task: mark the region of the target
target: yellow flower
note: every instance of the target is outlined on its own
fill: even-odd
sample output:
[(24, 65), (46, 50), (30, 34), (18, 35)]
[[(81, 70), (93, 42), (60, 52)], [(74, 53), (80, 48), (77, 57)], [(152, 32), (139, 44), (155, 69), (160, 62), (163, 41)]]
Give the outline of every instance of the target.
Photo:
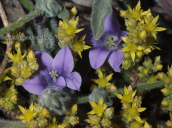
[(7, 51), (7, 55), (10, 56), (8, 57), (12, 59), (8, 61), (12, 62), (17, 63), (21, 62), (26, 55), (26, 52), (22, 57), (21, 53), (21, 49), (19, 48), (18, 48), (17, 52), (18, 53), (13, 55), (12, 53), (8, 53)]
[(140, 10), (141, 6), (140, 8), (140, 1), (139, 1), (135, 8), (132, 10), (130, 6), (128, 4), (128, 9), (130, 17), (134, 18), (138, 20), (141, 20), (141, 17), (145, 15), (150, 12), (150, 9), (146, 11), (142, 12), (144, 11)]
[(4, 90), (3, 90), (2, 94), (5, 98), (9, 98), (13, 95), (16, 94), (16, 90), (14, 89), (14, 85), (13, 85), (9, 88), (6, 87), (6, 85), (3, 85)]
[(139, 108), (136, 106), (136, 102), (133, 102), (132, 105), (132, 107), (127, 109), (128, 114), (127, 121), (128, 122), (132, 119), (134, 119), (139, 122), (142, 123), (143, 122), (139, 116), (140, 115), (139, 112), (143, 112), (146, 108)]
[(92, 81), (96, 83), (96, 85), (97, 83), (99, 87), (105, 87), (110, 85), (112, 84), (108, 82), (112, 77), (113, 73), (105, 77), (104, 75), (103, 77), (103, 72), (102, 74), (101, 70), (98, 70), (98, 75), (99, 79), (95, 80), (97, 79), (92, 79)]
[(79, 56), (82, 58), (81, 52), (84, 50), (91, 48), (90, 46), (86, 45), (85, 46), (85, 41), (84, 40), (86, 36), (85, 34), (84, 36), (82, 36), (78, 41), (78, 37), (75, 38), (75, 41), (73, 45), (73, 50), (78, 52)]
[(123, 103), (127, 102), (125, 103), (129, 103), (133, 101), (133, 97), (135, 96), (136, 92), (136, 90), (133, 92), (131, 85), (128, 87), (128, 90), (125, 86), (124, 88), (124, 92), (123, 96), (120, 94), (115, 93), (116, 96), (120, 99), (121, 99), (122, 104)]
[(156, 35), (157, 31), (162, 31), (166, 30), (166, 28), (158, 27), (156, 26), (159, 25), (155, 23), (158, 21), (159, 16), (158, 16), (153, 19), (153, 15), (152, 17), (151, 13), (148, 13), (144, 18), (144, 20), (146, 24), (146, 25), (145, 29), (152, 34), (152, 35), (156, 40)]
[(70, 43), (68, 42), (72, 40), (68, 39), (73, 37), (71, 36), (75, 36), (76, 33), (78, 33), (84, 29), (77, 29), (78, 23), (79, 18), (77, 16), (76, 21), (73, 17), (71, 20), (70, 19), (68, 23), (64, 21), (62, 22), (61, 20), (59, 23), (59, 27), (57, 31), (58, 35), (57, 36), (59, 40), (64, 40), (65, 43)]
[[(56, 117), (54, 116), (52, 121), (52, 125), (51, 123), (49, 123), (49, 127), (47, 128), (65, 128), (66, 125), (57, 125), (56, 121)], [(58, 121), (57, 120), (57, 122), (58, 122)]]
[(0, 79), (0, 84), (2, 81), (13, 80), (5, 74), (9, 73), (8, 72), (10, 68), (6, 68), (8, 69), (5, 69), (3, 73), (1, 74)]
[(93, 109), (93, 110), (86, 114), (96, 114), (100, 117), (103, 113), (104, 111), (107, 107), (107, 105), (103, 105), (103, 101), (102, 96), (98, 104), (98, 105), (95, 103), (91, 101), (89, 101)]
[(145, 121), (144, 127), (142, 128), (153, 128)]
[(28, 122), (34, 118), (37, 114), (38, 113), (34, 113), (33, 108), (33, 103), (31, 103), (31, 105), (30, 105), (28, 110), (27, 108), (27, 110), (23, 108), (23, 107), (19, 105), (19, 107), (21, 111), (21, 112), (24, 114), (17, 117), (19, 119), (26, 120)]
[(133, 61), (134, 63), (135, 57), (135, 53), (139, 50), (140, 51), (144, 49), (144, 47), (138, 46), (138, 47), (134, 44), (128, 43), (127, 46), (120, 50), (120, 52), (125, 52), (126, 51), (130, 53)]

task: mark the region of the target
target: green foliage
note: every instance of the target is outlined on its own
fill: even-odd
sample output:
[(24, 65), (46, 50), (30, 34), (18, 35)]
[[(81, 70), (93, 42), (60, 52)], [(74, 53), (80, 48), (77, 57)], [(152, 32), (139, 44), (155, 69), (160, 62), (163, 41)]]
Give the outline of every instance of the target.
[(38, 9), (34, 11), (23, 18), (11, 24), (7, 27), (4, 28), (0, 30), (0, 35), (2, 35), (8, 32), (13, 30), (18, 27), (19, 27), (23, 24), (29, 21), (34, 17), (41, 13), (42, 11), (42, 9)]
[(31, 11), (35, 8), (34, 7), (31, 3), (26, 0), (19, 0), (25, 7)]
[(36, 7), (38, 8), (42, 8), (43, 10), (43, 12), (45, 12), (47, 17), (54, 17), (58, 15), (59, 15), (59, 18), (68, 18), (69, 14), (68, 10), (67, 10), (60, 0), (37, 0), (36, 3)]
[(27, 128), (27, 125), (26, 124), (21, 122), (22, 121), (12, 121), (8, 120), (0, 119), (0, 127), (3, 128)]
[(109, 14), (112, 12), (111, 4), (111, 0), (95, 0), (93, 6), (93, 8), (91, 18), (91, 25), (93, 29), (93, 34), (95, 39), (98, 40), (100, 38), (104, 31), (104, 20), (107, 16)]

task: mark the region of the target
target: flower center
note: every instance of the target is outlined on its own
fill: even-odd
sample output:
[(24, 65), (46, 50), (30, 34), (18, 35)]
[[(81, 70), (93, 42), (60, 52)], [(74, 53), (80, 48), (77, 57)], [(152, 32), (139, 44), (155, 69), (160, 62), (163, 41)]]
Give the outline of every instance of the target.
[(117, 49), (118, 37), (113, 35), (107, 35), (104, 39), (104, 43), (105, 47), (109, 50), (113, 50)]
[(58, 76), (57, 71), (53, 71), (48, 73), (51, 74), (52, 79), (53, 77), (53, 82), (55, 83), (57, 79), (56, 77)]

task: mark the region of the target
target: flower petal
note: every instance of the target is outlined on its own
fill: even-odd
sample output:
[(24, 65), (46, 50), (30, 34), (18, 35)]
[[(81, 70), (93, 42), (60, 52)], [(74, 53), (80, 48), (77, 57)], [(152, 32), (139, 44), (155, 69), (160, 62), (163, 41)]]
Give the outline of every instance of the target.
[(52, 67), (53, 59), (48, 53), (44, 52), (36, 51), (35, 54), (35, 56), (37, 60), (37, 62), (39, 65), (38, 73), (46, 77), (45, 78), (49, 84), (50, 82), (51, 84), (52, 80), (51, 75), (48, 73), (52, 71)]
[(74, 62), (72, 54), (68, 47), (67, 46), (65, 47), (58, 52), (54, 59), (53, 64), (53, 70), (57, 71), (57, 74), (63, 76), (63, 77), (67, 77), (72, 71), (74, 66)]
[(40, 95), (42, 92), (48, 85), (47, 81), (46, 81), (44, 76), (42, 75), (37, 75), (33, 77), (26, 80), (22, 85), (28, 92), (38, 95)]
[(122, 62), (124, 57), (124, 53), (123, 52), (119, 52), (122, 48), (122, 44), (119, 44), (118, 47), (118, 49), (113, 51), (110, 55), (108, 59), (109, 63), (114, 70), (116, 72), (120, 72), (120, 68), (119, 68)]
[(105, 18), (104, 23), (104, 33), (109, 32), (107, 33), (112, 33), (113, 35), (118, 36), (119, 28), (120, 30), (120, 25), (116, 17), (114, 12), (112, 10), (112, 13), (111, 13)]
[(67, 86), (68, 87), (74, 90), (79, 90), (80, 86), (81, 86), (81, 82), (82, 80), (80, 74), (78, 72), (75, 72), (71, 73), (69, 77), (65, 78)]
[(108, 55), (111, 51), (106, 50), (102, 48), (94, 48), (90, 50), (89, 55), (90, 63), (92, 67), (92, 68), (96, 69), (103, 65), (103, 64), (105, 61)]
[(66, 86), (66, 82), (64, 78), (61, 76), (59, 76), (55, 83), (54, 83), (50, 86), (55, 86), (61, 88), (65, 87)]
[(78, 28), (84, 28), (84, 30), (78, 33), (77, 34), (79, 38), (83, 37), (86, 33), (86, 37), (84, 41), (87, 43), (85, 44), (91, 45), (95, 45), (97, 41), (94, 39), (92, 31), (91, 25), (84, 25), (86, 26), (82, 26)]
[(127, 31), (121, 31), (120, 29), (118, 36), (118, 41), (117, 46), (121, 41), (122, 43), (122, 38), (120, 37), (124, 37), (127, 36)]

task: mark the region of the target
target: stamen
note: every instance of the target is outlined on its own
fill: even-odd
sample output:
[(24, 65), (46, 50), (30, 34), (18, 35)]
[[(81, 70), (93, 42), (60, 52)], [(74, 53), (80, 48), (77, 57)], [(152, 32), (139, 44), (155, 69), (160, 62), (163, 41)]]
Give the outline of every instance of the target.
[(108, 50), (113, 50), (117, 49), (118, 37), (113, 35), (107, 35), (104, 39), (104, 44)]
[(48, 73), (52, 75), (50, 76), (53, 77), (53, 82), (56, 82), (57, 79), (55, 78), (58, 76), (57, 71), (53, 71)]

